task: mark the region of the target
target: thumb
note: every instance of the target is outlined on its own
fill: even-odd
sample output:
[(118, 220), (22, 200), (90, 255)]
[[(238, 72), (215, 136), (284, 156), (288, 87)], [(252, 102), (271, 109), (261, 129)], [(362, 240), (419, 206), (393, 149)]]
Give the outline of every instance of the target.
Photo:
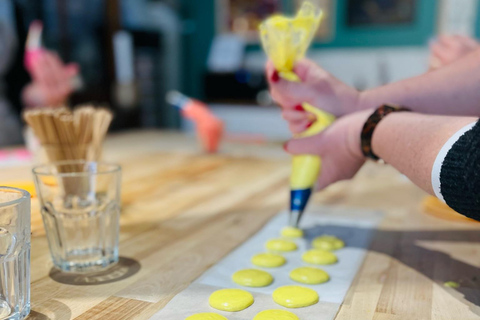
[(319, 68), (319, 67), (316, 63), (311, 60), (304, 58), (296, 63), (294, 67), (294, 71), (301, 80), (304, 81), (306, 80), (308, 75), (311, 71)]
[(321, 171), (320, 171), (316, 186), (316, 190), (319, 191), (338, 181), (343, 180), (339, 171), (339, 167), (334, 165), (329, 157), (323, 157), (322, 162)]
[(293, 108), (300, 103), (307, 101), (312, 96), (312, 92), (310, 87), (301, 82), (294, 82), (290, 81), (280, 78), (278, 82), (271, 84), (271, 90), (274, 95), (278, 94), (286, 99), (282, 105), (283, 108), (289, 109)]
[(321, 155), (325, 144), (324, 144), (321, 133), (318, 135), (297, 139), (293, 139), (285, 143), (284, 148), (288, 153), (293, 154), (302, 154)]

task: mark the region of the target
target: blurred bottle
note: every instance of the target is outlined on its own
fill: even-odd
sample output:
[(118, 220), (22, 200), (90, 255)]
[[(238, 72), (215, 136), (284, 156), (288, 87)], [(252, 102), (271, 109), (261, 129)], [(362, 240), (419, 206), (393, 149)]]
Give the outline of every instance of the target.
[(137, 93), (134, 70), (134, 55), (133, 40), (131, 34), (125, 31), (118, 31), (113, 38), (113, 43), (115, 63), (116, 80), (114, 84), (114, 98), (116, 103), (120, 108), (127, 109), (134, 108), (137, 102)]

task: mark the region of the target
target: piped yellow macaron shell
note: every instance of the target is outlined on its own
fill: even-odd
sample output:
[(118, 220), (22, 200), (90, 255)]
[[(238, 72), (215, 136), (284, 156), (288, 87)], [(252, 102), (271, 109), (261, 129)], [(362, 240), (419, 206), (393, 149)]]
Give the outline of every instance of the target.
[(294, 285), (289, 285), (278, 288), (274, 291), (272, 295), (275, 302), (280, 305), (284, 307), (291, 308), (300, 308), (310, 306), (315, 304), (319, 301), (319, 297), (316, 291), (312, 289)]
[(334, 236), (328, 235), (324, 235), (316, 238), (312, 241), (312, 246), (317, 249), (321, 249), (331, 251), (337, 250), (342, 248), (345, 247), (345, 242), (340, 239)]
[(266, 249), (271, 251), (278, 252), (289, 252), (297, 250), (297, 246), (295, 242), (289, 240), (283, 239), (271, 239), (273, 240), (269, 240), (266, 244)]
[(211, 294), (209, 298), (209, 302), (210, 306), (218, 310), (232, 312), (236, 312), (241, 311), (249, 307), (254, 303), (254, 299), (251, 293), (241, 289), (221, 289)]
[(295, 269), (290, 272), (290, 278), (295, 281), (300, 283), (313, 285), (327, 282), (330, 278), (327, 272), (323, 270), (317, 268), (309, 267), (301, 267), (296, 269)]
[(243, 286), (250, 287), (265, 287), (271, 285), (274, 279), (271, 274), (265, 271), (253, 269), (244, 269), (246, 270), (241, 270), (234, 273), (231, 279), (236, 283)]
[(252, 257), (251, 262), (256, 266), (266, 268), (277, 268), (283, 266), (286, 262), (286, 258), (281, 255), (273, 253), (262, 253), (256, 255)]
[(293, 313), (288, 311), (282, 310), (266, 310), (257, 314), (253, 319), (254, 320), (301, 320)]
[(228, 320), (227, 318), (221, 315), (214, 313), (200, 313), (188, 317), (184, 320)]
[(303, 230), (298, 228), (288, 226), (283, 228), (282, 227), (281, 234), (282, 236), (288, 238), (302, 238), (304, 234)]
[(338, 259), (336, 255), (330, 251), (321, 249), (312, 249), (305, 252), (302, 256), (302, 260), (307, 263), (319, 265), (329, 265), (334, 264), (338, 262)]

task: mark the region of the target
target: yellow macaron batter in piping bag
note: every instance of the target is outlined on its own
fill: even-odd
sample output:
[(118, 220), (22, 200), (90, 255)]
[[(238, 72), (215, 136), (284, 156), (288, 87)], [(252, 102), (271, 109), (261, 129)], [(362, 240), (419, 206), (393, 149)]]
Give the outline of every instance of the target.
[[(322, 20), (323, 11), (311, 1), (305, 1), (294, 18), (278, 15), (274, 15), (263, 22), (259, 27), (261, 40), (264, 50), (281, 77), (289, 81), (300, 82), (300, 79), (293, 71), (296, 62), (304, 57)], [(290, 182), (291, 190), (290, 225), (297, 227), (321, 169), (321, 158), (314, 155), (297, 155), (293, 157), (291, 178)], [(307, 103), (302, 103), (303, 108), (316, 117), (316, 121), (304, 132), (295, 137), (299, 138), (312, 136), (321, 132), (335, 120), (334, 116)]]

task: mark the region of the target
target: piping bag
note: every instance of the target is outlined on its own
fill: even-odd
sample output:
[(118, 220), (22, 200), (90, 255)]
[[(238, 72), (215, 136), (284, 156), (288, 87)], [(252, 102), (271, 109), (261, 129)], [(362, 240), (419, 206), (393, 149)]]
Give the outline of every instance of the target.
[[(262, 45), (267, 55), (283, 79), (294, 82), (300, 82), (300, 79), (293, 71), (296, 62), (304, 57), (321, 22), (323, 15), (323, 11), (311, 1), (305, 1), (302, 5), (295, 17), (291, 18), (279, 15), (274, 15), (263, 22), (259, 27)], [(314, 155), (294, 155), (292, 162), (292, 169), (290, 181), (291, 192), (290, 199), (290, 226), (298, 227), (299, 223), (321, 170), (321, 157)], [(300, 138), (312, 136), (321, 132), (335, 120), (334, 116), (307, 103), (302, 103), (303, 108), (316, 117), (315, 122), (304, 132), (295, 136), (295, 138)]]
[(224, 123), (212, 113), (205, 104), (197, 100), (192, 99), (184, 95), (177, 91), (169, 91), (166, 97), (167, 102), (180, 109), (183, 116), (188, 119), (192, 120), (196, 126), (197, 135), (205, 151), (209, 153), (216, 153), (223, 135), (224, 127)]

